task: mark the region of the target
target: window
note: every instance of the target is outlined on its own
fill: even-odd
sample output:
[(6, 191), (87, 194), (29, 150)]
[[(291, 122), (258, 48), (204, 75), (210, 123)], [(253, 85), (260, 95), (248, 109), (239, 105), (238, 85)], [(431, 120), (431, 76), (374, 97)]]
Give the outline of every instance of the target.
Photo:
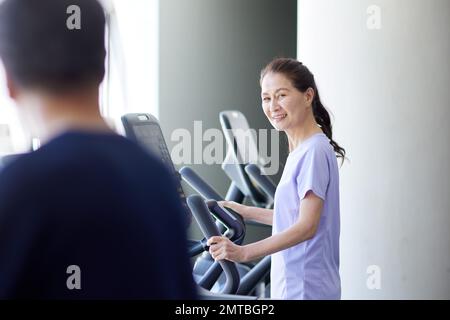
[(158, 64), (159, 0), (112, 0), (104, 4), (108, 12), (108, 19), (107, 47), (109, 51), (107, 62), (107, 73), (102, 88), (101, 100), (102, 114), (106, 117), (113, 119), (118, 127), (121, 116), (126, 113), (139, 112), (149, 112), (158, 118)]
[(9, 98), (6, 85), (6, 78), (3, 66), (0, 62), (0, 155), (22, 152), (31, 148), (31, 140), (26, 135), (20, 123), (13, 101)]
[[(159, 0), (101, 0), (105, 7), (108, 26), (105, 41), (108, 52), (106, 63), (106, 75), (100, 89), (100, 106), (102, 115), (121, 132), (120, 118), (124, 113), (140, 112), (151, 113), (158, 118), (158, 66)], [(32, 140), (21, 127), (13, 102), (7, 94), (4, 71), (0, 65), (0, 155), (4, 154), (22, 152), (31, 148)]]

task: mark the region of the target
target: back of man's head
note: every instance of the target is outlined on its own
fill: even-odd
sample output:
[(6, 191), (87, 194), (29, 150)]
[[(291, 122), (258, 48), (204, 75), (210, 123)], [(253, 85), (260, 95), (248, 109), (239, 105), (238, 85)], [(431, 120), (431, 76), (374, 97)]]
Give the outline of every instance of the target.
[(97, 0), (4, 0), (0, 1), (0, 56), (10, 80), (18, 87), (24, 89), (37, 89), (56, 92), (81, 88), (87, 85), (99, 85), (104, 76), (105, 70), (104, 62), (106, 53), (104, 36), (105, 30), (105, 15), (102, 7)]

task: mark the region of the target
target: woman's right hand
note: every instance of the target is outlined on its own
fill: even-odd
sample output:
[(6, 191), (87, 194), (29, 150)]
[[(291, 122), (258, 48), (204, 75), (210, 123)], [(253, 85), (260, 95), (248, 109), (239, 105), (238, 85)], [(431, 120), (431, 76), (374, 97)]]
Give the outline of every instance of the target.
[(218, 204), (224, 207), (229, 208), (241, 215), (244, 219), (249, 219), (247, 212), (248, 212), (248, 207), (242, 204), (232, 201), (219, 201)]

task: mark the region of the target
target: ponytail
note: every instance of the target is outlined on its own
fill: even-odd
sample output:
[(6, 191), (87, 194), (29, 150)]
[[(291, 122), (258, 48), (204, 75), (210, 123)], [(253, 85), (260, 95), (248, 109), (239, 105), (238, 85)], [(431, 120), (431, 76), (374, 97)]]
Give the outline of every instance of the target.
[(338, 158), (341, 158), (342, 164), (346, 153), (344, 148), (340, 147), (338, 143), (332, 139), (332, 127), (330, 117), (328, 112), (321, 102), (317, 88), (314, 89), (315, 93), (312, 104), (312, 109), (314, 117), (316, 121), (319, 125), (324, 133), (330, 141), (330, 143), (334, 150)]
[(292, 81), (293, 86), (299, 91), (304, 93), (308, 88), (312, 88), (314, 91), (314, 98), (312, 104), (313, 115), (316, 121), (330, 141), (330, 143), (334, 150), (337, 157), (341, 159), (343, 164), (346, 154), (345, 149), (339, 146), (337, 142), (332, 139), (332, 127), (329, 114), (328, 112), (321, 102), (313, 74), (309, 70), (309, 69), (300, 62), (294, 59), (286, 58), (276, 58), (271, 62), (261, 71), (260, 84), (261, 84), (264, 77), (269, 72), (282, 74)]

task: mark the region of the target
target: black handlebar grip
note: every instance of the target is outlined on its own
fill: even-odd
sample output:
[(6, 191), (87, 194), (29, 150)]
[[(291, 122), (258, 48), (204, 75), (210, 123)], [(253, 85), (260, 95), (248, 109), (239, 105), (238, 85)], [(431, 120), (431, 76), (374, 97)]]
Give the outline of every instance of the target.
[(192, 169), (188, 167), (182, 167), (179, 172), (184, 180), (196, 191), (205, 199), (213, 199), (219, 201), (224, 200), (222, 196), (217, 192), (209, 185), (196, 173)]
[[(203, 234), (208, 239), (214, 236), (222, 236), (216, 226), (204, 201), (200, 196), (196, 195), (192, 195), (187, 198), (187, 203)], [(226, 278), (226, 282), (221, 292), (227, 294), (233, 294), (237, 292), (239, 286), (240, 280), (239, 274), (235, 264), (233, 262), (225, 260), (221, 260), (219, 263), (223, 270)]]

